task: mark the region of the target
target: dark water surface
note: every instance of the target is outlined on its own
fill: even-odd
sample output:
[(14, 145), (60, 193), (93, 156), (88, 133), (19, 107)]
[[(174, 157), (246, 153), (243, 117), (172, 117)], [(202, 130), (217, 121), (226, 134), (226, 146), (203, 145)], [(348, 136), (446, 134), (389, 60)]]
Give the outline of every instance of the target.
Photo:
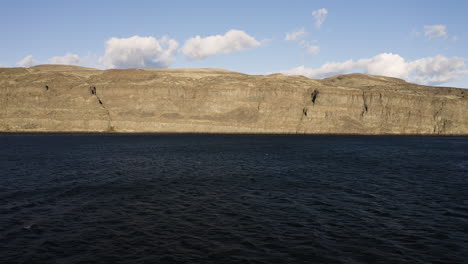
[(442, 137), (285, 136), (197, 135), (7, 135), (0, 135), (0, 263), (7, 263), (468, 263), (468, 138)]

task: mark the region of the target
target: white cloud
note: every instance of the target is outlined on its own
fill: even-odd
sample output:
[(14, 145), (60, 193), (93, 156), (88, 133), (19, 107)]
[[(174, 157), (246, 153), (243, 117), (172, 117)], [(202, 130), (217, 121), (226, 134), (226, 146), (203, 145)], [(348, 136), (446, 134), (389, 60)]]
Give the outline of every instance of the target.
[(52, 64), (56, 64), (75, 65), (80, 65), (82, 62), (82, 60), (79, 55), (70, 53), (65, 54), (67, 55), (62, 56), (58, 56), (52, 57), (48, 59), (48, 62)]
[(401, 78), (413, 82), (424, 84), (440, 84), (461, 79), (464, 75), (468, 75), (468, 70), (465, 66), (465, 59), (457, 57), (449, 58), (442, 56), (429, 57), (411, 61), (407, 61), (398, 54), (386, 53), (382, 53), (370, 58), (366, 58), (355, 61), (351, 60), (340, 62), (327, 63), (318, 68), (306, 68), (303, 66), (284, 71), (281, 73), (292, 75), (303, 75), (312, 78), (324, 78), (339, 74), (354, 72), (361, 72), (370, 74), (387, 76)]
[(459, 57), (455, 57), (449, 58), (439, 55), (438, 56), (419, 59), (407, 63), (410, 73), (410, 80), (418, 83), (429, 84), (438, 84), (445, 83), (456, 80), (461, 79), (464, 75), (468, 75), (468, 70), (465, 66), (465, 59)]
[(441, 24), (439, 25), (428, 25), (424, 26), (424, 35), (428, 38), (432, 40), (432, 39), (441, 38), (447, 38), (448, 35), (446, 26)]
[(310, 41), (306, 41), (302, 40), (300, 43), (301, 47), (305, 50), (307, 54), (312, 55), (312, 56), (318, 54), (320, 50), (320, 46), (316, 45), (312, 45), (311, 43), (318, 42), (317, 40)]
[(190, 59), (196, 60), (203, 59), (209, 56), (220, 54), (226, 54), (247, 49), (254, 48), (262, 44), (254, 38), (243, 31), (239, 30), (231, 30), (222, 35), (216, 35), (210, 36), (203, 38), (198, 36), (188, 39), (182, 49), (183, 54)]
[(17, 62), (17, 66), (22, 67), (31, 67), (40, 63), (34, 59), (32, 55), (31, 55), (24, 57), (24, 58)]
[(314, 10), (312, 13), (313, 16), (315, 21), (315, 26), (318, 28), (322, 27), (321, 26), (324, 22), (327, 16), (328, 12), (328, 10), (324, 8), (320, 8), (322, 9)]
[[(313, 45), (306, 41), (302, 40), (300, 43), (301, 47), (310, 55), (314, 55), (318, 54), (320, 50), (320, 46), (316, 45)], [(314, 42), (318, 42), (316, 41), (311, 41)]]
[(305, 35), (306, 33), (305, 29), (302, 29), (295, 31), (287, 33), (286, 32), (285, 40), (290, 41), (298, 40), (299, 39)]
[(173, 60), (179, 44), (176, 40), (165, 37), (158, 39), (151, 37), (146, 37), (135, 36), (127, 38), (111, 38), (106, 43), (105, 55), (101, 58), (101, 62), (105, 68), (148, 68), (152, 67), (159, 68), (164, 68), (169, 66)]

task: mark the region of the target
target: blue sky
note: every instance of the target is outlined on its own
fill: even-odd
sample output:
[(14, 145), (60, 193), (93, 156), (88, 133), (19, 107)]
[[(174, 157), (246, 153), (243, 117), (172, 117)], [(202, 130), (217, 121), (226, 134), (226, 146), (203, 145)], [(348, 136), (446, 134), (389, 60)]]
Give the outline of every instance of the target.
[[(103, 68), (131, 68), (150, 67), (195, 68), (201, 67), (222, 68), (247, 73), (260, 74), (278, 72), (289, 74), (302, 74), (312, 78), (322, 78), (335, 74), (351, 72), (362, 72), (400, 77), (414, 82), (445, 86), (468, 87), (468, 69), (465, 65), (468, 58), (468, 18), (468, 2), (463, 1), (228, 1), (27, 1), (3, 1), (0, 11), (0, 64), (4, 66), (28, 66), (45, 63), (66, 63)], [(295, 39), (286, 40), (286, 33), (306, 32)], [(312, 13), (318, 9), (322, 15), (320, 26)]]

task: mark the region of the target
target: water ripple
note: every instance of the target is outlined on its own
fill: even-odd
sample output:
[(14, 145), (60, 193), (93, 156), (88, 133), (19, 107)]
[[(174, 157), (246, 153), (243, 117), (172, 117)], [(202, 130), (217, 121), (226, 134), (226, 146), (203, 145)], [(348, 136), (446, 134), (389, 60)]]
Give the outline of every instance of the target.
[(112, 135), (11, 135), (0, 135), (0, 245), (1, 263), (399, 263), (465, 263), (468, 258), (468, 187), (467, 138), (407, 137), (267, 136), (189, 135), (116, 136)]

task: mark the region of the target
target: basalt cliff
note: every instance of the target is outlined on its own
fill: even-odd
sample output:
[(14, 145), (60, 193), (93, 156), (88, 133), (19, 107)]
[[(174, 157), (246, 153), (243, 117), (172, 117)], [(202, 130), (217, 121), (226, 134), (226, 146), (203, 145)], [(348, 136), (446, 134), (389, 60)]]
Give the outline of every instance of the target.
[(319, 80), (315, 80), (300, 76), (268, 75), (249, 75), (217, 69), (155, 69), (99, 70), (74, 66), (43, 65), (29, 68), (0, 68), (0, 132), (109, 132), (239, 133), (332, 134), (369, 134), (468, 135), (468, 90), (455, 88), (435, 87), (412, 84), (396, 78), (359, 74), (342, 75)]

